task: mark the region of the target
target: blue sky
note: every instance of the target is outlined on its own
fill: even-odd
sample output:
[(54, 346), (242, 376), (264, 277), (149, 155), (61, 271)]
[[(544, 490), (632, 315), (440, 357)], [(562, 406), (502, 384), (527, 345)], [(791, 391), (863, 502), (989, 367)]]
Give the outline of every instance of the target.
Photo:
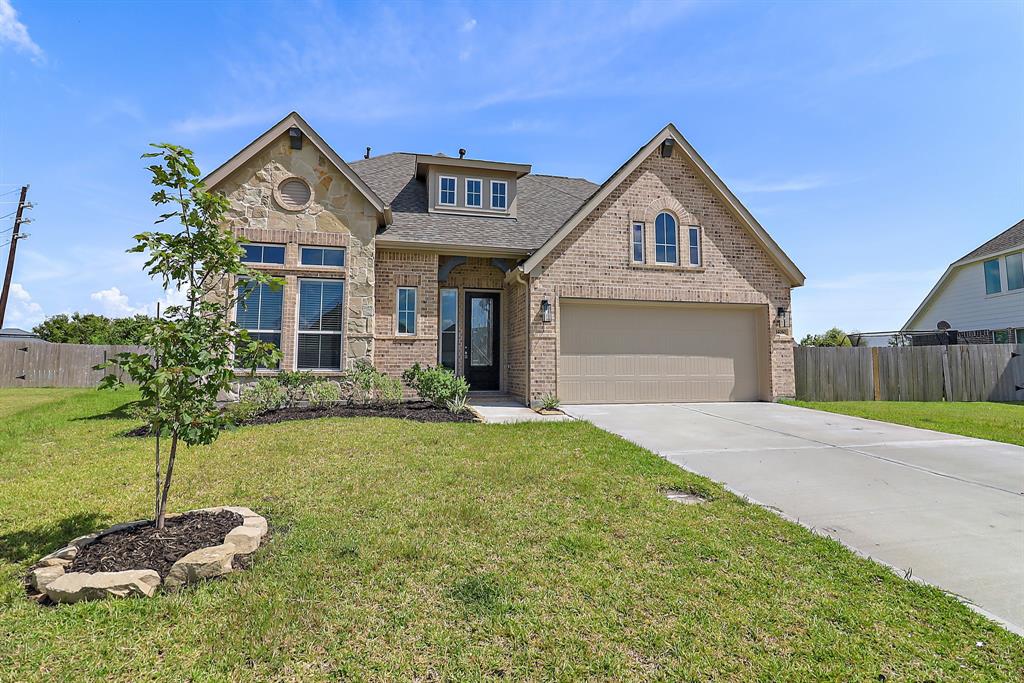
[[(531, 163), (537, 172), (585, 177), (600, 183), (667, 122), (673, 121), (808, 276), (806, 286), (793, 292), (796, 334), (837, 326), (868, 331), (897, 329), (948, 264), (1024, 216), (1024, 3), (727, 3), (544, 4), (54, 3), (0, 0), (0, 194), (31, 182), (31, 237), (20, 243), (8, 324), (29, 327), (44, 316), (79, 309), (119, 315), (150, 309), (166, 295), (140, 272), (141, 259), (123, 252), (156, 215), (140, 155), (149, 142), (168, 141), (193, 147), (203, 168), (209, 171), (295, 108), (347, 159), (359, 158), (368, 144), (377, 154), (395, 150), (452, 153), (465, 146), (471, 156)], [(14, 206), (0, 203), (0, 217)]]

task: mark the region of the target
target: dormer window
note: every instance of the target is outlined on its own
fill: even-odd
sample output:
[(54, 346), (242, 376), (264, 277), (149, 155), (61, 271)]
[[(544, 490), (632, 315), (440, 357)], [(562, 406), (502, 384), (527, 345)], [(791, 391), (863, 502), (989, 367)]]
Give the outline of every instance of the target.
[(452, 176), (441, 176), (439, 180), (439, 197), (438, 204), (448, 206), (455, 206), (457, 201), (457, 178)]
[(478, 179), (470, 179), (466, 178), (466, 207), (482, 207), (482, 180)]
[(490, 205), (491, 209), (507, 210), (507, 182), (492, 180), (490, 183), (491, 200)]

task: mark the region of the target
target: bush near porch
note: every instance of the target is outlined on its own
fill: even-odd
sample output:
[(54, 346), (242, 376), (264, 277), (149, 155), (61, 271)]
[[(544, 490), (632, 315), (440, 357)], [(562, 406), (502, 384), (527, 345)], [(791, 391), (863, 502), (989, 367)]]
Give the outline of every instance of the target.
[[(249, 570), (172, 595), (43, 608), (26, 601), (20, 580), (30, 562), (78, 534), (151, 513), (151, 442), (119, 436), (136, 423), (120, 411), (133, 395), (74, 390), (0, 391), (0, 680), (480, 680), (882, 680), (1019, 680), (1024, 672), (1024, 643), (936, 589), (916, 585), (643, 450), (584, 423), (422, 424), (390, 419), (331, 419), (242, 428), (223, 434), (215, 444), (184, 451), (171, 509), (182, 510), (231, 501), (250, 506), (271, 519), (272, 535)], [(696, 491), (711, 501), (686, 506), (665, 498), (666, 489)]]

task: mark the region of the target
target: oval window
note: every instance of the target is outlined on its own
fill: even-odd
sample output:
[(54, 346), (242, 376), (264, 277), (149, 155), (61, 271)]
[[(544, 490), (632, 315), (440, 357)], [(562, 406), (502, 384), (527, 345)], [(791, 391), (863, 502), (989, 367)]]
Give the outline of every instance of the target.
[(294, 210), (300, 210), (306, 207), (310, 203), (311, 197), (311, 187), (302, 179), (293, 177), (285, 180), (278, 186), (278, 198), (283, 207)]

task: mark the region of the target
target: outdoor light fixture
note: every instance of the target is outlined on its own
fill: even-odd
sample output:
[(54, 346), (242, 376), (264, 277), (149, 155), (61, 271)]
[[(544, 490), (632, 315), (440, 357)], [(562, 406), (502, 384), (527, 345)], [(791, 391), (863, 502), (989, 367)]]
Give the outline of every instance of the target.
[(541, 313), (541, 320), (546, 323), (551, 322), (552, 318), (551, 305), (549, 300), (545, 299), (540, 301)]
[(661, 146), (661, 156), (664, 158), (671, 158), (674, 146), (674, 140), (671, 138), (667, 138), (669, 139), (664, 140)]
[(290, 148), (296, 150), (301, 150), (303, 141), (302, 136), (302, 131), (297, 127), (293, 127), (289, 129)]
[(788, 328), (788, 323), (789, 321), (787, 308), (783, 307), (778, 307), (777, 312), (776, 323), (779, 328)]

